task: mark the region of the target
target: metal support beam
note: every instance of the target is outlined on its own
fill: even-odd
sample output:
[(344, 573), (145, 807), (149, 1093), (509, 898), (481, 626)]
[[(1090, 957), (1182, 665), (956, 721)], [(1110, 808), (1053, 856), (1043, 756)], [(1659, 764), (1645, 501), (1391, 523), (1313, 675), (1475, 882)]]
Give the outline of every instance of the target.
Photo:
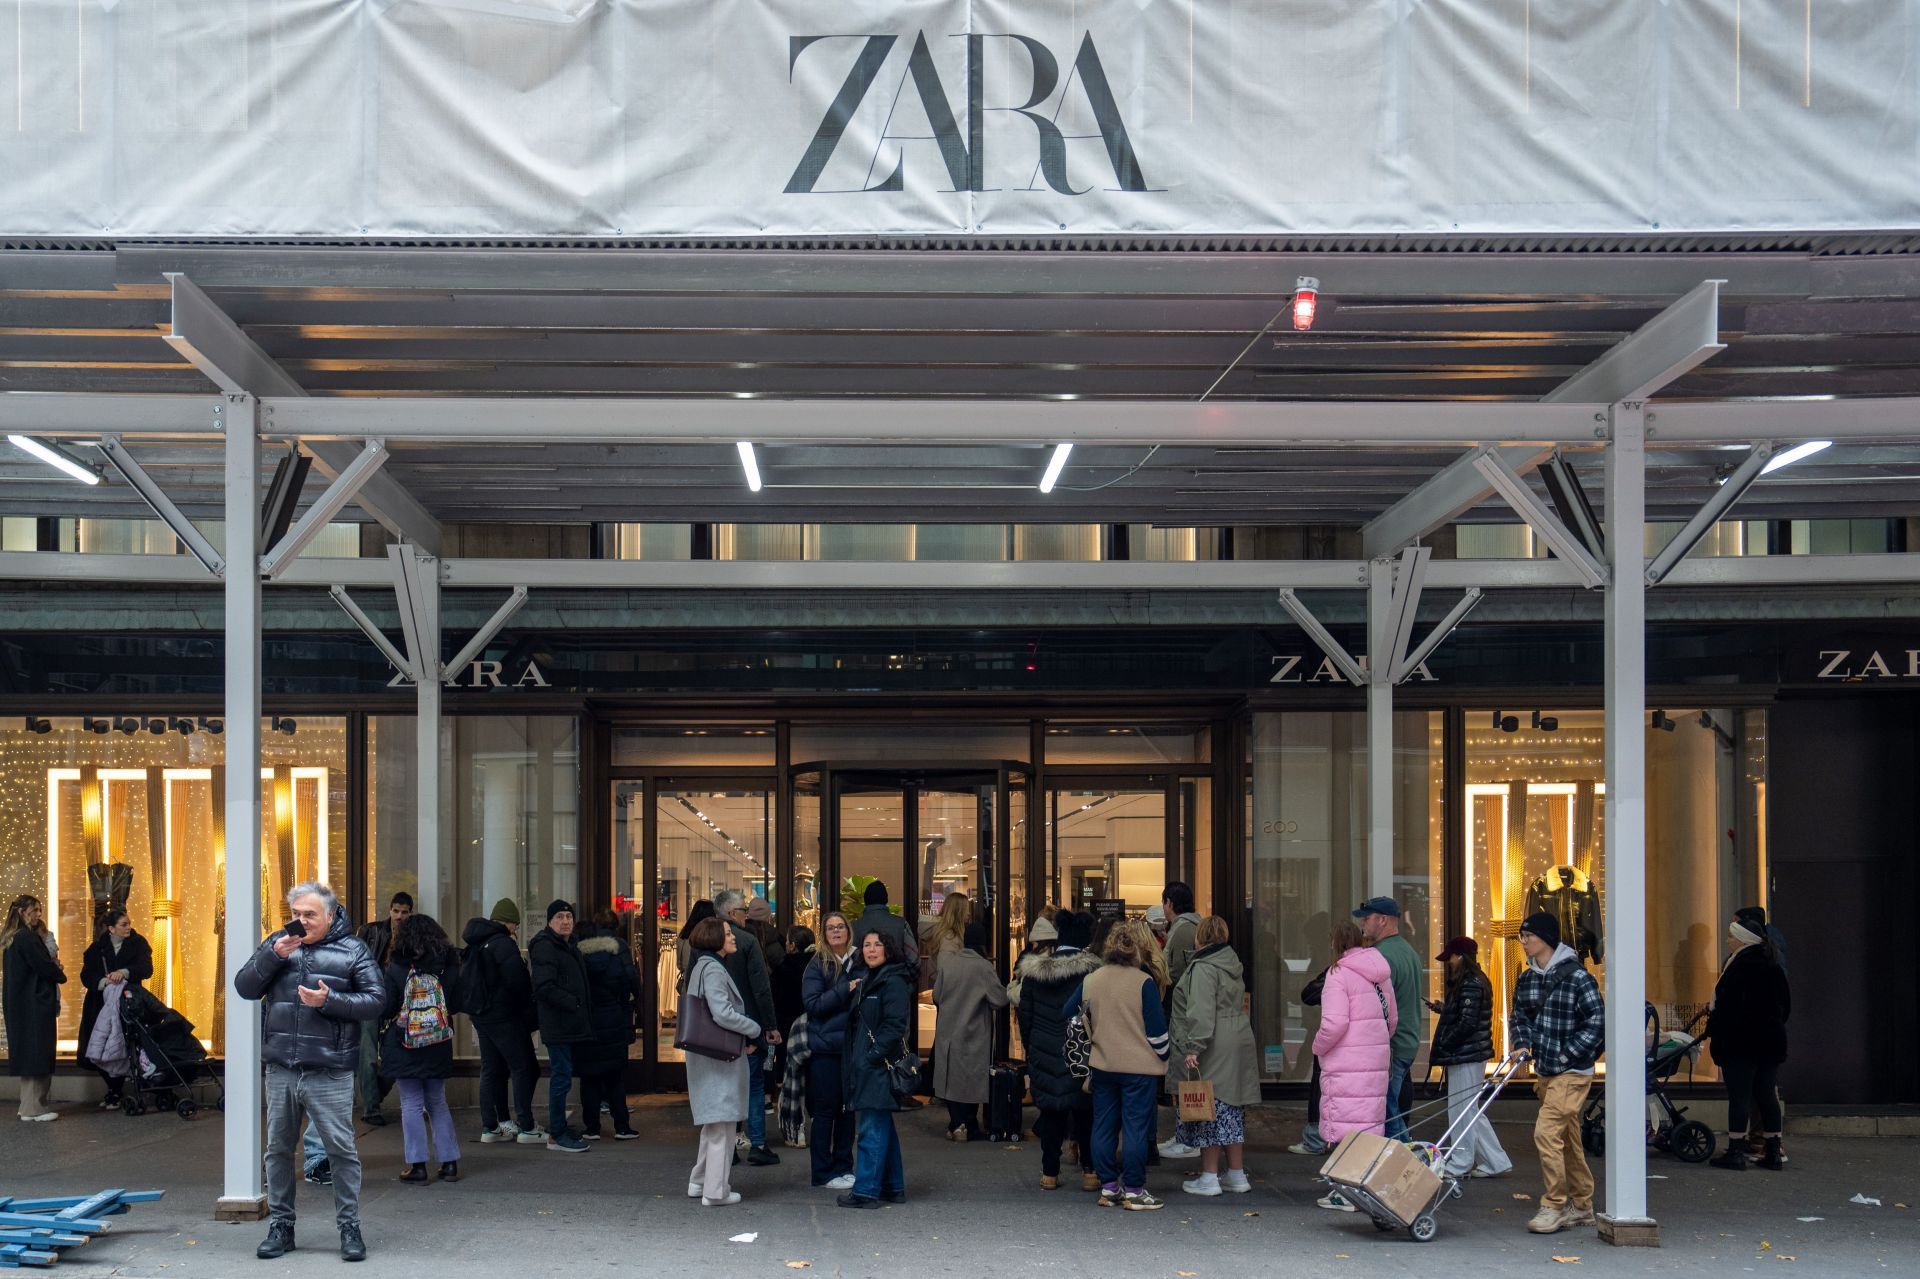
[(225, 559), (179, 509), (131, 455), (117, 436), (107, 435), (100, 440), (99, 448), (109, 462), (150, 508), (213, 576), (220, 577), (225, 573)]
[(297, 450), (289, 450), (278, 462), (268, 488), (268, 495), (263, 506), (261, 545), (270, 553), (285, 536), (293, 520), (313, 460)]
[[(306, 398), (306, 391), (183, 273), (166, 273), (172, 300), (171, 327), (164, 340), (224, 391), (245, 393), (275, 401), (265, 409), (265, 425), (271, 430), (277, 405)], [(397, 536), (439, 553), (443, 532), (439, 523), (390, 476), (377, 476), (363, 484), (356, 495), (360, 506)], [(359, 456), (357, 449), (320, 441), (306, 448), (324, 473), (337, 480)]]
[(1605, 569), (1580, 542), (1539, 499), (1525, 481), (1496, 454), (1484, 453), (1476, 459), (1476, 466), (1513, 509), (1552, 549), (1558, 557), (1572, 566), (1591, 590), (1607, 581)]
[(1669, 543), (1645, 568), (1645, 580), (1650, 585), (1657, 585), (1689, 554), (1705, 535), (1758, 479), (1774, 452), (1771, 441), (1760, 441)]
[(1411, 636), (1424, 584), (1425, 574), (1432, 552), (1428, 547), (1409, 547), (1403, 551), (1394, 565), (1386, 647), (1382, 648), (1370, 644), (1371, 672), (1390, 683), (1398, 683), (1400, 668), (1411, 645)]
[(478, 629), (465, 646), (446, 664), (441, 673), (442, 683), (454, 681), (470, 662), (479, 655), (510, 619), (524, 604), (529, 596), (526, 586), (516, 586), (501, 607)]
[(337, 477), (291, 528), (286, 537), (263, 557), (260, 564), (260, 573), (267, 578), (277, 578), (381, 469), (390, 456), (381, 441), (368, 441), (359, 454)]
[(1278, 594), (1282, 605), (1349, 682), (1357, 688), (1366, 684), (1366, 674), (1360, 665), (1317, 619), (1291, 589), (1282, 589)]
[(397, 599), (410, 662), (415, 673), (416, 715), (416, 823), (417, 893), (422, 908), (432, 913), (444, 910), (442, 897), (444, 854), (441, 814), (442, 755), (441, 742), (442, 710), (440, 584), (440, 561), (407, 544), (389, 547)]
[(1549, 456), (1550, 450), (1535, 446), (1489, 446), (1474, 450), (1455, 460), (1412, 492), (1362, 527), (1362, 550), (1369, 559), (1390, 554), (1448, 524), (1486, 500), (1495, 491), (1477, 465), (1480, 456), (1490, 453), (1500, 456), (1517, 473), (1524, 474)]
[(1604, 530), (1573, 467), (1558, 449), (1539, 469), (1540, 477), (1563, 524), (1574, 534), (1596, 559), (1604, 561), (1606, 555)]
[(1605, 504), (1612, 571), (1605, 597), (1605, 855), (1607, 964), (1605, 1101), (1607, 1112), (1603, 1238), (1644, 1239), (1656, 1228), (1648, 1215), (1646, 1173), (1644, 1008), (1647, 958), (1646, 888), (1646, 653), (1644, 560), (1645, 452), (1643, 407), (1620, 405), (1611, 408), (1611, 442), (1607, 451)]
[[(243, 571), (227, 574), (224, 584), (224, 793), (215, 801), (223, 804), (225, 933), (223, 974), (225, 1063), (223, 1183), (215, 1214), (228, 1218), (254, 1218), (264, 1210), (260, 1005), (232, 993), (235, 976), (252, 955), (262, 915), (260, 746), (262, 701), (262, 588), (257, 574)], [(225, 519), (228, 553), (243, 567), (257, 560), (260, 447), (256, 424), (257, 404), (249, 395), (232, 394), (226, 406)]]
[(1405, 657), (1393, 673), (1393, 683), (1404, 683), (1450, 635), (1482, 600), (1483, 594), (1479, 588), (1471, 587), (1433, 629), (1417, 648)]
[(1706, 280), (1688, 292), (1544, 398), (1542, 403), (1607, 405), (1630, 401), (1641, 401), (1725, 348), (1719, 339), (1718, 321), (1721, 280)]
[(1368, 846), (1366, 896), (1393, 896), (1394, 807), (1393, 802), (1393, 680), (1396, 605), (1393, 560), (1376, 558), (1369, 563), (1367, 610), (1369, 658), (1367, 672), (1366, 729), (1368, 812)]
[(356, 624), (402, 677), (411, 682), (417, 682), (419, 677), (408, 657), (395, 648), (387, 638), (350, 596), (345, 586), (336, 584), (330, 588), (331, 596)]

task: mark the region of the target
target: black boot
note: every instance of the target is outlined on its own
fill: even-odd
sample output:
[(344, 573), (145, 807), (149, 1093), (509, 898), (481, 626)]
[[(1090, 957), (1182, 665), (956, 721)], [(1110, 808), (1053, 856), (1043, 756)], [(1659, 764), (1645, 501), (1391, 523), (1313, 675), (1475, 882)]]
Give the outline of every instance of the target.
[(292, 1222), (275, 1221), (270, 1224), (268, 1235), (257, 1248), (256, 1254), (259, 1259), (276, 1259), (295, 1249), (295, 1234)]
[(445, 1182), (457, 1182), (459, 1178), (458, 1161), (448, 1161), (442, 1163), (438, 1171), (438, 1180)]
[(1765, 1153), (1759, 1164), (1763, 1168), (1775, 1171), (1784, 1170), (1786, 1163), (1783, 1152), (1782, 1140), (1778, 1135), (1765, 1138)]
[(1737, 1136), (1730, 1136), (1729, 1144), (1724, 1151), (1709, 1161), (1713, 1166), (1729, 1170), (1744, 1171), (1748, 1168), (1748, 1158), (1746, 1152), (1739, 1143)]
[(363, 1262), (368, 1254), (358, 1223), (341, 1227), (340, 1232), (341, 1245), (340, 1250), (343, 1261), (350, 1262)]
[(397, 1179), (404, 1183), (419, 1185), (429, 1184), (429, 1179), (425, 1163), (413, 1163), (408, 1166), (406, 1171)]

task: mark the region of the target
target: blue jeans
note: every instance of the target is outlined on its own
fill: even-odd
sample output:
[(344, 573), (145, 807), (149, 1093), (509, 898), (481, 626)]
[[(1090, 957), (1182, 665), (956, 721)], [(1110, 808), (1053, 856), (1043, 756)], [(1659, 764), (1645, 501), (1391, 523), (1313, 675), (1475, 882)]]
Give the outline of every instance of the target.
[(1391, 1062), (1386, 1101), (1386, 1117), (1383, 1134), (1387, 1140), (1406, 1141), (1410, 1135), (1402, 1100), (1413, 1060), (1393, 1058)]
[(548, 1044), (550, 1078), (549, 1087), (549, 1114), (548, 1131), (550, 1139), (556, 1139), (567, 1134), (566, 1108), (573, 1081), (573, 1066), (571, 1044)]
[(855, 1184), (852, 1193), (867, 1198), (877, 1198), (881, 1192), (904, 1195), (904, 1173), (900, 1143), (892, 1111), (884, 1110), (861, 1110), (856, 1112), (857, 1128)]
[(305, 1127), (302, 1140), (303, 1152), (303, 1175), (311, 1175), (318, 1166), (327, 1160), (325, 1147), (313, 1122), (310, 1118)]
[(843, 1108), (842, 1057), (838, 1054), (826, 1054), (815, 1052), (807, 1061), (807, 1108), (811, 1118), (810, 1148), (812, 1185), (818, 1186), (853, 1171), (854, 1115)]
[(1162, 1077), (1093, 1070), (1090, 1077), (1093, 1103), (1092, 1138), (1094, 1168), (1104, 1187), (1117, 1184), (1130, 1191), (1145, 1187), (1147, 1159), (1155, 1132), (1156, 1108)]
[(748, 1055), (749, 1083), (745, 1124), (750, 1146), (756, 1149), (766, 1148), (766, 1095), (764, 1083), (765, 1064), (769, 1050), (763, 1037), (759, 1042), (759, 1050)]

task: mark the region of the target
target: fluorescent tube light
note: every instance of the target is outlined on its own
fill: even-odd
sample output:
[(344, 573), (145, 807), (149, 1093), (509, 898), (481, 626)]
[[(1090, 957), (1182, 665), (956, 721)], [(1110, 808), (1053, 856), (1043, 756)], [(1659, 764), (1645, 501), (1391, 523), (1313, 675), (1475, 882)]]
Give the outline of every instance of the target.
[(101, 476), (56, 447), (50, 446), (32, 437), (21, 435), (9, 435), (8, 439), (13, 445), (37, 459), (64, 472), (73, 478), (89, 485), (101, 484)]
[(1762, 475), (1768, 474), (1829, 448), (1832, 444), (1832, 440), (1811, 440), (1777, 454), (1770, 458), (1761, 471)]
[(1056, 445), (1039, 485), (1039, 492), (1050, 493), (1054, 488), (1072, 448), (1071, 442), (1062, 442)]
[(738, 441), (737, 446), (747, 483), (751, 491), (758, 492), (762, 490), (762, 480), (758, 466), (753, 444), (748, 441)]

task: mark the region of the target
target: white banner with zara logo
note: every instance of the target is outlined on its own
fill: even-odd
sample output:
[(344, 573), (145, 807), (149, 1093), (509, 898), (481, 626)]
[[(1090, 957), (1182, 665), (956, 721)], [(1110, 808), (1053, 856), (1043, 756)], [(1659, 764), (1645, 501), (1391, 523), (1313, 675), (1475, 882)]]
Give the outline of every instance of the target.
[(1920, 227), (1920, 0), (1006, 0), (0, 0), (0, 236), (449, 237), (828, 236), (1663, 233)]

